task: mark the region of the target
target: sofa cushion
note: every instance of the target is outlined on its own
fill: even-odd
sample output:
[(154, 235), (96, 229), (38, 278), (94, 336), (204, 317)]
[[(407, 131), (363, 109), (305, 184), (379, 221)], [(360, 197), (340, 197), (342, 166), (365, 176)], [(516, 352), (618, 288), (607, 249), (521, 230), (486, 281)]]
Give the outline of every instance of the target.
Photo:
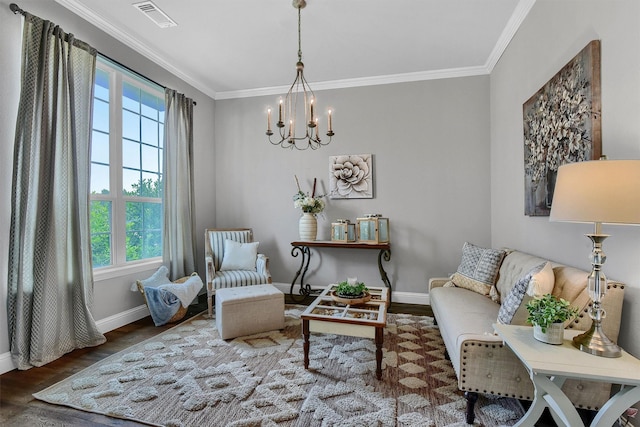
[(460, 368), (460, 344), (470, 336), (482, 336), (491, 337), (494, 333), (492, 325), (496, 320), (498, 313), (499, 305), (488, 298), (469, 290), (455, 287), (451, 288), (437, 287), (430, 290), (430, 302), (442, 336), (453, 365), (457, 372)]
[(491, 290), (495, 283), (501, 263), (505, 255), (505, 251), (502, 250), (483, 248), (465, 241), (463, 248), (461, 263), (452, 278), (453, 283), (458, 287), (464, 288), (478, 293), (482, 295), (489, 295)]
[(534, 276), (541, 272), (548, 263), (542, 263), (532, 269), (520, 278), (511, 289), (508, 295), (502, 298), (502, 300), (497, 319), (498, 323), (507, 324), (511, 324), (511, 323), (516, 312), (520, 306)]

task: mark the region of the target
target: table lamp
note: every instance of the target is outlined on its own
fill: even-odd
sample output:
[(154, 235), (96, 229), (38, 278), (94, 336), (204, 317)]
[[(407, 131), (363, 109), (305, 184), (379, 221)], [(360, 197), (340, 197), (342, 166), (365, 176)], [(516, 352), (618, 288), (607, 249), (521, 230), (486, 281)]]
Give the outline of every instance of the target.
[(588, 278), (588, 291), (593, 304), (589, 314), (592, 319), (592, 324), (590, 330), (573, 338), (573, 345), (584, 352), (605, 357), (621, 357), (621, 349), (607, 337), (602, 330), (602, 320), (606, 314), (600, 303), (607, 290), (606, 277), (602, 271), (602, 266), (606, 260), (601, 244), (609, 236), (601, 233), (602, 223), (615, 224), (640, 224), (640, 160), (594, 160), (567, 164), (559, 167), (557, 177), (549, 221), (595, 223), (595, 232), (586, 236), (592, 241), (593, 249), (591, 256), (592, 270)]

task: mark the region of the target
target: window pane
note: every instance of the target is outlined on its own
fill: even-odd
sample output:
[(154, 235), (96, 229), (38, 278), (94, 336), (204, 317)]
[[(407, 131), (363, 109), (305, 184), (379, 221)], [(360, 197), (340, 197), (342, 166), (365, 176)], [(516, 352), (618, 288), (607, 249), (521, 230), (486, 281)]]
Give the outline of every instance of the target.
[(143, 180), (143, 184), (140, 193), (141, 196), (146, 197), (161, 197), (160, 184), (160, 178), (158, 174), (155, 174), (143, 172), (142, 175)]
[(159, 163), (159, 152), (158, 148), (152, 147), (146, 145), (142, 145), (142, 169), (152, 172), (160, 172)]
[(134, 113), (124, 110), (123, 113), (122, 134), (124, 138), (133, 139), (131, 140), (140, 141), (140, 116)]
[(136, 170), (127, 169), (123, 169), (122, 173), (123, 175), (123, 191), (125, 195), (131, 196), (135, 196), (140, 195), (139, 191), (140, 181), (140, 171)]
[(92, 134), (91, 151), (91, 161), (105, 164), (109, 164), (109, 135), (105, 133), (93, 130)]
[(126, 207), (126, 240), (127, 244), (126, 253), (126, 257), (127, 261), (131, 261), (160, 256), (162, 255), (162, 205), (158, 203), (127, 202)]
[(91, 194), (110, 194), (109, 173), (109, 166), (92, 163), (91, 166), (91, 181), (90, 188)]
[(147, 144), (158, 146), (158, 124), (157, 122), (144, 117), (141, 119), (142, 127), (142, 139), (141, 141)]
[(90, 206), (90, 224), (91, 240), (92, 260), (94, 268), (111, 265), (112, 217), (111, 202), (107, 201), (91, 201)]
[(138, 113), (140, 112), (140, 89), (133, 85), (127, 82), (123, 82), (123, 87), (122, 108)]
[(159, 124), (159, 145), (160, 147), (164, 147), (163, 143), (164, 139), (164, 126), (163, 124)]
[(123, 147), (122, 157), (123, 163), (123, 167), (128, 168), (136, 169), (140, 169), (140, 144), (137, 142), (123, 139), (122, 147)]
[(157, 96), (148, 93), (143, 91), (142, 94), (142, 103), (141, 110), (141, 114), (152, 119), (157, 120), (158, 118), (159, 100)]
[(109, 100), (109, 74), (105, 71), (100, 69), (96, 69), (95, 85), (94, 92), (94, 97), (107, 101)]
[(94, 99), (93, 112), (93, 129), (99, 130), (108, 133), (109, 131), (109, 104), (106, 102), (98, 99)]

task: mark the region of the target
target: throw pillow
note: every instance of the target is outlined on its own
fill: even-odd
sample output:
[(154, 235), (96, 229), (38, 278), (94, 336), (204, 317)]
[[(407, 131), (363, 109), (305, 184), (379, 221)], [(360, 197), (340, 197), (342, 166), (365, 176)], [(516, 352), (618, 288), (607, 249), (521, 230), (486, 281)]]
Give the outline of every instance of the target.
[(161, 285), (171, 283), (171, 281), (168, 276), (169, 272), (168, 268), (163, 265), (156, 271), (153, 275), (146, 279), (136, 281), (131, 287), (131, 291), (138, 291), (138, 282), (143, 288), (146, 286), (153, 287), (157, 287)]
[(527, 295), (534, 297), (540, 297), (546, 294), (552, 293), (555, 285), (555, 277), (553, 268), (550, 262), (546, 262), (542, 270), (532, 276), (527, 291)]
[(224, 255), (220, 270), (243, 270), (256, 271), (256, 267), (257, 253), (259, 242), (246, 243), (242, 243), (227, 239), (226, 238), (224, 245)]
[(533, 268), (519, 279), (507, 295), (502, 301), (498, 315), (497, 323), (506, 324), (511, 324), (512, 321), (516, 312), (522, 303), (531, 280), (533, 276), (541, 271), (545, 266), (545, 262)]
[(506, 251), (493, 249), (484, 248), (465, 242), (462, 253), (462, 259), (456, 273), (453, 274), (452, 280), (455, 286), (463, 288), (485, 295), (489, 295), (491, 290), (495, 283), (500, 267)]

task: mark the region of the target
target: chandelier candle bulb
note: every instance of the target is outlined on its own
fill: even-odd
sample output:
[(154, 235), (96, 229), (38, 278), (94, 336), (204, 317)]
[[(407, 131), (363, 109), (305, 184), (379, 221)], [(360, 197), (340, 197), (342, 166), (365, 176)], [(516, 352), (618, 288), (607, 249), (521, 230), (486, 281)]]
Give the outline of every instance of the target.
[(332, 110), (328, 110), (328, 132), (332, 132)]
[(284, 99), (280, 98), (279, 103), (279, 122), (282, 122), (282, 116), (283, 104), (283, 100)]
[(271, 131), (271, 108), (268, 108), (268, 131)]

